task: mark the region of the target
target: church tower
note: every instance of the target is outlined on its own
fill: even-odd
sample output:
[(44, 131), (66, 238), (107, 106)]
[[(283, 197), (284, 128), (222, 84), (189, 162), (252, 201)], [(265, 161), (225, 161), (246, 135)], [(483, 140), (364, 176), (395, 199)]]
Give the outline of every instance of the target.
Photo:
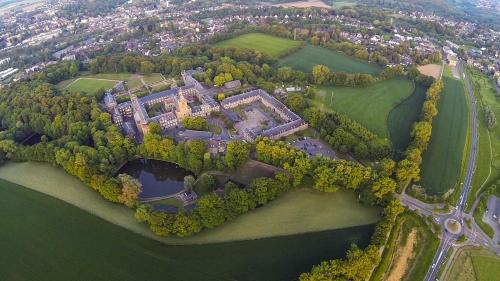
[(182, 90), (179, 90), (179, 96), (176, 101), (176, 113), (175, 111), (178, 120), (181, 121), (185, 118), (191, 115), (191, 109), (188, 104), (186, 98), (185, 98), (183, 93)]

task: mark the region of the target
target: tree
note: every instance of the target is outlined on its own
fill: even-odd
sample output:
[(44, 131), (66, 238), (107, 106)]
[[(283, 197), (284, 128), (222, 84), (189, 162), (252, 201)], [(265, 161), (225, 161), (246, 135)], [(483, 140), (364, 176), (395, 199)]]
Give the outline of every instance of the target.
[(303, 112), (307, 107), (308, 105), (306, 99), (300, 94), (292, 94), (287, 97), (286, 104), (292, 111), (299, 113)]
[(201, 223), (194, 216), (190, 216), (181, 212), (175, 216), (175, 219), (173, 225), (173, 232), (177, 235), (181, 237), (183, 237), (191, 235), (200, 231), (201, 231), (202, 227)]
[(322, 166), (320, 166), (314, 171), (315, 177), (315, 181), (314, 188), (324, 192), (334, 192), (338, 191), (339, 187), (336, 184), (336, 180), (337, 180), (336, 176), (331, 170), (326, 167)]
[(222, 199), (216, 195), (211, 194), (200, 197), (197, 201), (194, 213), (199, 219), (202, 225), (207, 228), (212, 228), (221, 224), (224, 223), (226, 216), (225, 205)]
[(206, 173), (204, 173), (198, 178), (197, 185), (197, 192), (204, 193), (210, 192), (214, 190), (216, 188), (217, 184), (216, 180), (213, 176)]
[(134, 207), (137, 202), (138, 197), (142, 190), (142, 184), (136, 179), (129, 175), (125, 174), (121, 174), (117, 176), (122, 185), (122, 192), (119, 197), (119, 201), (125, 205), (130, 208)]
[(226, 215), (229, 220), (236, 218), (237, 216), (247, 212), (255, 207), (255, 203), (250, 197), (248, 192), (244, 190), (237, 188), (231, 188), (227, 193), (225, 197), (225, 206), (227, 211)]
[(329, 79), (330, 74), (330, 70), (327, 66), (321, 65), (315, 65), (312, 70), (312, 77), (315, 84), (322, 85), (326, 83)]
[(429, 122), (423, 121), (415, 123), (415, 124), (411, 133), (412, 139), (413, 137), (413, 142), (417, 148), (418, 147), (422, 152), (426, 149), (432, 134), (432, 126)]
[(384, 158), (380, 163), (380, 173), (384, 176), (389, 177), (393, 175), (394, 169), (396, 165), (395, 161), (389, 158)]
[(246, 143), (239, 141), (230, 141), (227, 145), (226, 153), (224, 158), (224, 162), (227, 167), (231, 169), (235, 169), (243, 165), (249, 159), (250, 146)]
[(154, 70), (154, 66), (151, 62), (147, 61), (142, 61), (140, 65), (140, 71), (145, 75), (150, 75)]
[(376, 198), (380, 200), (381, 199), (387, 194), (394, 192), (397, 186), (396, 182), (391, 178), (387, 177), (383, 177), (372, 184), (371, 189), (372, 192), (375, 197)]
[(184, 190), (186, 191), (191, 191), (194, 185), (195, 179), (192, 175), (189, 175), (184, 177)]

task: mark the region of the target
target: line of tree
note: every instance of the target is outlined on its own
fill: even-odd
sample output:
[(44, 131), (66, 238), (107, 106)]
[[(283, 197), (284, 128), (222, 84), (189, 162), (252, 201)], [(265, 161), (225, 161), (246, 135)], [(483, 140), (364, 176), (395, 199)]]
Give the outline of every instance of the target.
[(420, 120), (414, 123), (411, 133), (411, 142), (404, 155), (404, 158), (398, 162), (395, 174), (396, 179), (402, 184), (412, 180), (418, 181), (420, 178), (420, 166), (422, 162), (422, 156), (425, 151), (426, 150), (430, 140), (432, 132), (432, 123), (433, 119), (438, 113), (437, 105), (443, 88), (443, 81), (440, 79), (434, 82), (429, 88), (426, 93), (426, 97), (422, 107), (422, 110)]

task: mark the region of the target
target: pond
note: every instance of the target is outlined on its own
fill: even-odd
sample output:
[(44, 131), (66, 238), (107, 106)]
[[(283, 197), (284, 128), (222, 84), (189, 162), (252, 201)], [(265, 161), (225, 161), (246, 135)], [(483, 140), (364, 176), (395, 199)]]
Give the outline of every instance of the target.
[(22, 142), (21, 144), (25, 146), (32, 146), (37, 144), (41, 142), (42, 135), (37, 133), (35, 133), (31, 135), (23, 141)]
[(118, 171), (118, 175), (124, 173), (132, 176), (140, 181), (143, 189), (139, 197), (144, 199), (169, 196), (178, 193), (184, 189), (184, 182), (183, 184), (184, 177), (193, 174), (187, 170), (182, 168), (175, 164), (163, 161), (148, 159), (137, 159), (128, 162)]

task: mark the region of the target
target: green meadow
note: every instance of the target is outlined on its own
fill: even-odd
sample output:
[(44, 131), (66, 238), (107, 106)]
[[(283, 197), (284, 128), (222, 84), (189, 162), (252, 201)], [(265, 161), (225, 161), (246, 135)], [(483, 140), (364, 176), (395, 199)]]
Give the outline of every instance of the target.
[(299, 41), (295, 41), (290, 39), (282, 38), (260, 33), (251, 33), (247, 34), (241, 35), (240, 36), (217, 43), (216, 46), (223, 47), (228, 47), (245, 48), (254, 49), (260, 52), (277, 58), (287, 54), (293, 50), (299, 48), (302, 43)]
[(307, 46), (285, 57), (278, 62), (277, 66), (279, 67), (286, 66), (306, 72), (311, 72), (313, 67), (316, 65), (324, 65), (330, 68), (331, 70), (336, 72), (341, 71), (349, 73), (366, 73), (376, 75), (383, 69), (376, 65), (346, 55), (342, 53), (315, 46), (307, 45)]
[[(2, 280), (30, 281), (75, 280), (112, 281), (175, 280), (192, 281), (203, 280), (270, 280), (283, 281), (296, 279), (301, 272), (308, 271), (314, 265), (321, 261), (344, 256), (351, 243), (355, 243), (362, 247), (366, 246), (373, 231), (373, 225), (305, 234), (237, 242), (204, 245), (172, 246), (152, 240), (105, 221), (65, 202), (0, 179), (0, 247), (2, 251), (0, 258), (0, 275)], [(57, 182), (61, 186), (65, 186), (65, 182)]]
[(452, 78), (448, 71), (445, 71), (443, 77), (444, 85), (444, 89), (438, 104), (438, 109), (439, 113), (433, 122), (432, 136), (427, 150), (423, 156), (423, 164), (421, 170), (422, 177), (421, 184), (429, 194), (443, 194), (452, 188), (456, 187), (460, 179), (466, 135), (468, 128), (468, 113), (467, 102), (462, 81)]
[[(338, 112), (345, 114), (354, 120), (360, 123), (379, 136), (383, 138), (389, 138), (388, 119), (389, 114), (393, 109), (412, 95), (415, 87), (413, 81), (402, 79), (394, 79), (376, 83), (370, 86), (362, 88), (348, 87), (324, 87), (320, 88), (320, 93), (315, 97), (314, 104), (327, 111), (332, 109)], [(403, 111), (400, 115), (404, 115)]]
[(101, 89), (107, 90), (113, 88), (118, 81), (104, 80), (92, 78), (78, 78), (65, 87), (65, 91), (66, 90), (72, 93), (86, 93), (91, 95), (97, 93)]

